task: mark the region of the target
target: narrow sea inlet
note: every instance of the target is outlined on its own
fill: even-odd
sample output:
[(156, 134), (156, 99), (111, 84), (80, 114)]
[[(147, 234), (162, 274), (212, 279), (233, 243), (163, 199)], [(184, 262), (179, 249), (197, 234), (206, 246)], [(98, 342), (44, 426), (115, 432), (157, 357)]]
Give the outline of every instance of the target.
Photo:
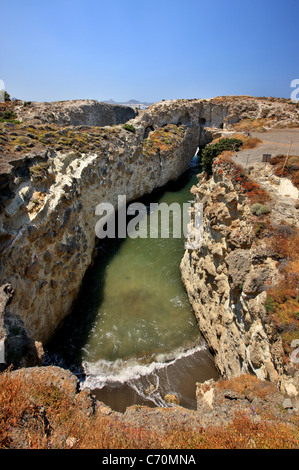
[[(88, 387), (93, 390), (97, 398), (119, 411), (124, 411), (127, 406), (134, 404), (145, 404), (149, 406), (169, 406), (164, 395), (176, 395), (181, 405), (190, 408), (196, 408), (195, 387), (196, 382), (218, 377), (212, 358), (198, 328), (196, 320), (181, 281), (180, 264), (184, 251), (184, 236), (177, 238), (172, 237), (172, 225), (170, 216), (170, 238), (131, 238), (101, 241), (98, 246), (96, 259), (86, 276), (74, 310), (48, 347), (48, 358), (73, 369), (80, 368), (84, 371), (81, 387)], [(148, 208), (151, 202), (172, 204), (174, 202), (182, 204), (191, 200), (190, 187), (197, 182), (197, 158), (191, 162), (190, 170), (174, 183), (141, 199)]]

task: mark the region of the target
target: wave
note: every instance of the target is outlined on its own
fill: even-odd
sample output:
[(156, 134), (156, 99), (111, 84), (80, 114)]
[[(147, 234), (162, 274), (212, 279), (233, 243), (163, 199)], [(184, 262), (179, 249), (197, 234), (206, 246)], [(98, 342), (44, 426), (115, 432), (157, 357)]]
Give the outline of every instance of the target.
[(81, 389), (87, 388), (94, 389), (100, 389), (108, 385), (130, 383), (143, 377), (153, 374), (174, 364), (178, 361), (199, 352), (207, 349), (207, 344), (201, 339), (190, 348), (180, 348), (171, 353), (164, 353), (158, 354), (154, 357), (131, 358), (127, 360), (119, 359), (115, 361), (99, 360), (95, 362), (83, 361), (83, 368), (85, 375), (85, 380), (80, 384)]

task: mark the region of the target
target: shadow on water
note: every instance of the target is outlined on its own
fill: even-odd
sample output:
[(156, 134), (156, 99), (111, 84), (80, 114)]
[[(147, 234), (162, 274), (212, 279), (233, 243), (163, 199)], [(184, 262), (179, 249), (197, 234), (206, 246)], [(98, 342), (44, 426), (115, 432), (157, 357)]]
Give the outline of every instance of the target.
[(70, 314), (62, 321), (53, 337), (45, 347), (46, 353), (45, 363), (54, 363), (64, 368), (69, 369), (80, 376), (83, 372), (81, 367), (82, 363), (82, 354), (99, 307), (103, 301), (106, 272), (107, 267), (119, 250), (124, 239), (106, 239), (97, 244), (95, 257), (91, 266), (87, 269), (79, 292)]

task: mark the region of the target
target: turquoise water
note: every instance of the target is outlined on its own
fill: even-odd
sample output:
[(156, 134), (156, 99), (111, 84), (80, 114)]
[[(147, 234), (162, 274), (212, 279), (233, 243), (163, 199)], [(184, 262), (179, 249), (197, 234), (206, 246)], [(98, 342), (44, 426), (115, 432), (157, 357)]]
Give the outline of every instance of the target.
[[(84, 350), (83, 361), (95, 362), (100, 359), (112, 361), (120, 359), (125, 360), (134, 357), (142, 358), (146, 361), (153, 358), (158, 354), (167, 353), (194, 343), (198, 335), (198, 331), (194, 316), (181, 281), (179, 265), (184, 251), (184, 238), (172, 238), (172, 226), (170, 222), (170, 238), (127, 238), (107, 267), (102, 301), (99, 305), (95, 321)], [(173, 192), (167, 191), (158, 199), (158, 203), (185, 202), (188, 195), (188, 188), (184, 187), (181, 191)], [(150, 214), (146, 216), (149, 224)]]
[[(216, 376), (213, 360), (208, 351), (199, 331), (196, 320), (181, 281), (180, 270), (180, 262), (184, 253), (184, 236), (177, 238), (172, 237), (172, 226), (170, 222), (170, 238), (127, 238), (123, 241), (113, 240), (101, 242), (98, 248), (98, 255), (93, 267), (89, 270), (72, 316), (68, 319), (51, 346), (52, 352), (64, 360), (82, 365), (85, 375), (82, 388), (89, 387), (96, 391), (98, 398), (121, 411), (130, 404), (147, 402), (153, 405), (166, 405), (163, 396), (167, 393), (175, 393), (180, 396), (181, 403), (187, 403), (191, 408), (195, 406), (195, 382)], [(197, 183), (196, 166), (175, 183), (141, 200), (149, 208), (150, 202), (185, 203), (191, 200), (190, 187)], [(147, 224), (150, 219), (150, 209), (147, 216)]]

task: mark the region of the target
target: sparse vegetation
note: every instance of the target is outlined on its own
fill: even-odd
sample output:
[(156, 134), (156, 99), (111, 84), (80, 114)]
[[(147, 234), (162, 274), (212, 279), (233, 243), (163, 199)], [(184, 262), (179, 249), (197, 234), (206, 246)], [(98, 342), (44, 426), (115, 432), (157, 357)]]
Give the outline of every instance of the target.
[(123, 129), (133, 133), (136, 133), (136, 131), (135, 127), (131, 124), (126, 123), (126, 125), (125, 123), (122, 127)]
[(255, 204), (251, 206), (251, 211), (257, 216), (262, 217), (262, 221), (254, 225), (255, 236), (262, 239), (267, 240), (267, 244), (273, 253), (273, 257), (277, 259), (277, 264), (279, 275), (279, 279), (275, 285), (269, 286), (266, 299), (265, 306), (268, 317), (268, 322), (276, 332), (282, 338), (282, 344), (285, 355), (285, 362), (288, 363), (292, 351), (291, 344), (293, 340), (299, 338), (299, 232), (298, 228), (285, 224), (273, 226), (269, 218), (267, 218), (267, 211), (259, 204)]
[(104, 140), (115, 135), (119, 132), (119, 128), (101, 128), (97, 127), (87, 128), (83, 128), (79, 126), (76, 128), (61, 127), (53, 124), (49, 125), (38, 124), (32, 125), (21, 124), (20, 122), (10, 118), (9, 123), (15, 125), (7, 127), (5, 121), (2, 125), (0, 119), (0, 128), (2, 132), (0, 139), (1, 150), (5, 155), (17, 149), (19, 152), (26, 152), (30, 149), (38, 150), (46, 147), (50, 147), (58, 151), (79, 151), (80, 153), (101, 150), (105, 144)]
[(279, 260), (279, 268), (280, 278), (276, 285), (270, 287), (267, 292), (267, 297), (265, 307), (268, 314), (270, 323), (281, 337), (285, 355), (285, 361), (288, 362), (291, 351), (291, 344), (293, 340), (299, 338), (299, 230), (285, 225), (272, 228), (272, 232), (268, 242)]
[[(234, 183), (236, 185), (239, 187), (239, 191), (246, 195), (252, 205), (255, 204), (264, 205), (265, 202), (270, 202), (270, 197), (269, 193), (247, 175), (242, 167), (234, 162), (231, 158), (230, 152), (223, 152), (215, 161), (214, 159), (214, 164), (221, 165), (223, 162), (227, 168)], [(266, 210), (265, 214), (267, 213), (267, 209), (263, 209)]]
[(260, 216), (261, 215), (267, 214), (271, 211), (270, 210), (269, 206), (264, 205), (257, 203), (255, 203), (250, 207), (251, 211), (254, 215)]
[[(277, 259), (277, 266), (279, 274), (279, 279), (276, 284), (268, 287), (265, 306), (268, 317), (268, 322), (271, 326), (276, 334), (281, 337), (285, 356), (285, 363), (289, 362), (292, 341), (299, 338), (299, 232), (298, 228), (285, 224), (274, 226), (269, 216), (271, 209), (271, 199), (268, 193), (257, 183), (248, 177), (243, 168), (233, 162), (230, 156), (224, 153), (214, 161), (214, 165), (219, 165), (218, 172), (225, 170), (231, 177), (239, 191), (248, 197), (252, 214), (257, 217), (252, 219), (253, 229), (256, 238), (266, 240), (268, 246), (273, 254), (272, 257)], [(281, 163), (280, 155), (272, 164)], [(290, 165), (294, 164), (294, 160), (290, 160)]]
[(4, 111), (0, 110), (0, 122), (9, 122), (17, 124), (18, 124), (21, 122), (16, 119), (17, 117), (15, 113), (9, 109), (5, 109)]
[(170, 124), (154, 130), (149, 133), (148, 137), (144, 140), (143, 145), (143, 152), (146, 157), (150, 157), (154, 155), (159, 151), (161, 155), (164, 152), (168, 152), (175, 148), (180, 142), (183, 138), (185, 133), (185, 126), (181, 125)]
[(291, 156), (293, 155), (288, 156), (281, 154), (271, 158), (270, 164), (273, 165), (276, 176), (283, 177), (288, 177), (297, 188), (299, 188), (299, 156)]
[[(193, 429), (189, 426), (179, 426), (169, 422), (169, 430), (164, 433), (145, 427), (129, 425), (114, 415), (103, 415), (97, 411), (97, 403), (94, 412), (90, 414), (90, 403), (86, 393), (72, 394), (66, 382), (59, 387), (43, 379), (43, 375), (35, 377), (34, 383), (20, 374), (14, 375), (8, 370), (0, 374), (0, 448), (61, 449), (73, 448), (86, 449), (229, 449), (245, 448), (286, 449), (298, 448), (299, 440), (293, 424), (270, 419), (260, 413), (258, 421), (253, 421), (248, 415), (240, 413), (235, 414), (235, 418), (223, 427), (210, 426), (206, 428), (200, 427)], [(250, 376), (244, 376), (228, 381), (220, 381), (216, 386), (230, 388), (245, 397), (253, 393), (262, 398), (274, 385), (259, 382), (257, 378)]]

